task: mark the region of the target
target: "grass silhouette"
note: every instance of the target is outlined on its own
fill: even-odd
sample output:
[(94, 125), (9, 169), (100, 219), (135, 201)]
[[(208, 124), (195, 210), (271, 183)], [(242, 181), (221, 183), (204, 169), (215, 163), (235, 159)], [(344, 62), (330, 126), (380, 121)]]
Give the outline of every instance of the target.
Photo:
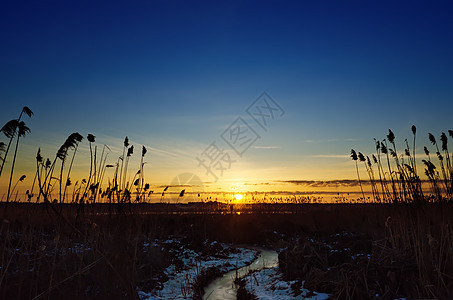
[[(424, 145), (424, 153), (427, 159), (421, 159), (424, 169), (424, 173), (430, 185), (430, 192), (424, 191), (422, 185), (423, 182), (417, 172), (416, 149), (415, 151), (416, 139), (416, 127), (412, 125), (411, 130), (413, 134), (413, 149), (410, 148), (408, 140), (405, 140), (406, 147), (403, 154), (398, 154), (395, 141), (396, 139), (394, 134), (390, 129), (386, 138), (381, 141), (374, 139), (376, 147), (376, 154), (372, 154), (372, 160), (360, 153), (357, 155), (354, 150), (351, 150), (351, 157), (356, 163), (356, 167), (359, 184), (362, 185), (362, 183), (357, 165), (357, 161), (364, 162), (369, 176), (369, 181), (375, 202), (381, 202), (381, 200), (387, 203), (414, 203), (438, 201), (450, 201), (452, 197), (453, 185), (453, 168), (451, 160), (451, 156), (448, 150), (448, 137), (443, 131), (440, 136), (442, 153), (435, 137), (432, 133), (428, 133), (428, 139), (432, 145), (436, 147), (437, 165), (432, 161), (429, 149)], [(384, 171), (381, 161), (381, 153), (386, 155), (387, 171)], [(375, 179), (374, 173), (379, 174), (379, 182)], [(449, 130), (449, 134), (453, 137), (453, 131)], [(389, 189), (387, 182), (392, 182)], [(388, 147), (387, 140), (391, 147)]]
[[(25, 124), (23, 121), (15, 120), (12, 121), (13, 125), (10, 126), (14, 127), (14, 132), (12, 136), (13, 138), (17, 129), (17, 135), (14, 153), (11, 169), (8, 187), (8, 189), (6, 201), (8, 203), (10, 199), (11, 193), (10, 195), (11, 186), (13, 178), (13, 174), (16, 160), (18, 147), (19, 145), (19, 141), (21, 137), (25, 137), (26, 134), (30, 132), (30, 130)], [(6, 159), (6, 155), (5, 153), (5, 157)], [(11, 122), (7, 123), (10, 124)]]
[[(5, 135), (9, 140), (8, 144), (4, 150), (4, 155), (2, 159), (1, 158), (0, 175), (1, 176), (4, 166), (6, 162), (7, 155), (9, 151), (12, 142), (16, 134), (16, 132), (21, 121), (22, 116), (24, 113), (30, 117), (34, 116), (33, 115), (33, 112), (26, 106), (24, 106), (18, 118), (19, 119), (12, 120), (8, 122), (2, 127), (0, 131), (4, 133)], [(3, 149), (5, 145), (2, 141), (1, 146), (2, 144), (2, 149)]]

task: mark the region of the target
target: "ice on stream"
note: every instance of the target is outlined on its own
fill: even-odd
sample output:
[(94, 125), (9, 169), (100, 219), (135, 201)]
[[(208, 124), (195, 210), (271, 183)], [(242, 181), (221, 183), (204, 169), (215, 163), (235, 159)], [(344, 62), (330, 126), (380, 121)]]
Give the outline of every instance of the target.
[[(188, 249), (184, 249), (179, 258), (183, 261), (185, 268), (178, 272), (173, 264), (165, 270), (165, 272), (169, 279), (163, 283), (163, 289), (149, 292), (138, 291), (139, 298), (143, 300), (164, 299), (192, 299), (192, 293), (190, 285), (202, 269), (206, 269), (213, 266), (218, 267), (223, 274), (229, 271), (249, 265), (257, 256), (257, 251), (255, 250), (244, 248), (235, 248), (237, 249), (236, 253), (230, 253), (229, 258), (222, 259), (211, 256), (207, 258), (201, 259), (195, 251)], [(164, 241), (164, 243), (173, 243), (179, 241), (169, 240), (168, 241)], [(221, 244), (225, 248), (231, 245)]]

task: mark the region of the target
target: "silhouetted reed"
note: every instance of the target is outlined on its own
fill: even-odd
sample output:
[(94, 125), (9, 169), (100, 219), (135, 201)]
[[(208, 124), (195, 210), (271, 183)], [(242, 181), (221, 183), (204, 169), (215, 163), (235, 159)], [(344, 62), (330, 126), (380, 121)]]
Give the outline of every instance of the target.
[[(62, 204), (67, 202), (78, 203), (95, 203), (99, 198), (107, 197), (108, 202), (125, 203), (131, 203), (132, 198), (136, 202), (144, 202), (152, 193), (149, 183), (145, 183), (144, 168), (145, 163), (144, 158), (147, 152), (146, 146), (142, 146), (140, 165), (132, 180), (128, 180), (130, 158), (134, 151), (134, 146), (129, 144), (129, 140), (127, 136), (124, 141), (123, 155), (119, 157), (117, 164), (107, 164), (107, 158), (111, 149), (104, 144), (99, 161), (95, 135), (87, 134), (90, 152), (90, 169), (87, 177), (77, 180), (72, 180), (71, 175), (79, 145), (83, 141), (83, 136), (76, 132), (70, 135), (58, 149), (53, 159), (43, 158), (39, 147), (36, 157), (36, 170), (31, 187), (25, 194), (29, 202), (36, 196), (36, 202), (52, 203), (56, 202)], [(0, 176), (4, 169), (11, 146), (15, 138), (15, 146), (6, 198), (7, 203), (12, 199), (12, 194), (17, 190), (18, 184), (26, 178), (22, 177), (13, 185), (14, 168), (16, 164), (19, 142), (30, 130), (21, 119), (24, 114), (30, 117), (34, 114), (28, 107), (24, 107), (18, 118), (7, 122), (0, 130), (9, 139), (9, 143), (0, 142)], [(108, 168), (115, 168), (113, 179), (103, 189), (103, 182)], [(72, 187), (72, 199), (68, 193), (69, 187)], [(72, 150), (72, 156), (68, 167), (67, 161)]]
[[(0, 176), (1, 176), (7, 157), (11, 144), (15, 136), (19, 126), (21, 124), (21, 120), (22, 116), (24, 113), (30, 117), (32, 117), (33, 113), (28, 107), (24, 106), (18, 118), (19, 119), (12, 120), (6, 123), (0, 130), (0, 131), (4, 133), (7, 138), (9, 139), (7, 147), (6, 144), (5, 143), (1, 143), (2, 147), (1, 147), (4, 154), (1, 158)], [(4, 147), (6, 146), (6, 150)]]
[(377, 158), (373, 153), (373, 159), (377, 167), (379, 176), (379, 181), (381, 186), (381, 190), (383, 202), (388, 202), (391, 197), (390, 194), (388, 187), (387, 180), (385, 174), (385, 172), (382, 166), (381, 159), (381, 142), (375, 139), (374, 138), (375, 144)]
[(92, 177), (96, 175), (96, 163), (95, 156), (96, 158), (97, 146), (95, 149), (94, 156), (93, 153), (92, 145), (95, 141), (95, 136), (92, 134), (87, 134), (87, 139), (89, 143), (90, 155), (90, 169), (88, 178), (86, 186), (82, 197), (85, 198), (87, 197), (87, 193), (88, 189), (94, 194), (96, 187), (95, 183), (92, 188), (92, 185), (91, 187)]
[[(369, 182), (371, 186), (371, 192), (375, 202), (390, 202), (394, 203), (405, 202), (407, 203), (432, 201), (433, 198), (438, 201), (451, 200), (453, 193), (453, 166), (448, 148), (448, 137), (444, 132), (439, 136), (442, 143), (440, 149), (434, 134), (428, 133), (428, 139), (432, 145), (436, 147), (436, 154), (438, 161), (438, 167), (431, 159), (430, 152), (428, 148), (424, 146), (424, 152), (427, 158), (422, 160), (425, 175), (429, 184), (431, 195), (425, 196), (423, 190), (422, 181), (417, 173), (416, 148), (416, 127), (412, 125), (411, 130), (413, 134), (413, 146), (412, 150), (407, 139), (405, 141), (406, 147), (403, 154), (399, 155), (396, 149), (395, 135), (390, 129), (386, 138), (381, 141), (374, 139), (376, 147), (376, 156), (372, 154), (372, 161), (367, 155), (366, 159), (362, 153), (351, 150), (351, 157), (356, 163), (356, 167), (359, 184), (363, 195), (362, 184), (358, 168), (357, 161), (364, 162), (369, 178)], [(388, 171), (384, 171), (381, 163), (380, 154), (386, 154), (386, 158)], [(379, 183), (375, 177), (374, 165), (376, 166), (379, 177)], [(453, 130), (448, 130), (450, 137), (453, 137)], [(391, 188), (388, 187), (387, 181), (391, 181)], [(390, 145), (392, 148), (388, 147), (387, 140)]]
[(360, 175), (358, 167), (358, 156), (355, 150), (351, 149), (351, 157), (354, 162), (355, 160), (357, 174), (363, 198), (363, 200), (365, 200), (365, 196), (362, 185), (360, 177)]
[(107, 165), (106, 163), (107, 157), (109, 153), (107, 152), (108, 153), (105, 152), (106, 148), (109, 152), (111, 152), (110, 148), (106, 145), (104, 144), (102, 151), (101, 156), (99, 163), (97, 175), (96, 179), (96, 183), (97, 187), (94, 194), (94, 203), (95, 201), (96, 203), (98, 194), (102, 195), (101, 191), (101, 187), (103, 183), (105, 172), (107, 168), (111, 168), (115, 166), (111, 165)]
[[(145, 185), (144, 180), (144, 164), (147, 162), (144, 162), (144, 158), (147, 152), (146, 146), (142, 146), (141, 158), (140, 163), (139, 175), (138, 182), (133, 182), (136, 187), (137, 193), (136, 202), (139, 202), (144, 200), (145, 194), (147, 190), (144, 185)], [(148, 187), (149, 189), (149, 184)]]
[(124, 182), (120, 181), (122, 180), (123, 168), (124, 163), (125, 159), (126, 150), (129, 151), (128, 149), (129, 143), (128, 137), (126, 136), (124, 141), (123, 144), (124, 145), (123, 149), (123, 153), (121, 157), (120, 158), (121, 162), (120, 175), (119, 180), (120, 180), (119, 184), (119, 188), (122, 189), (124, 188)]
[[(11, 193), (10, 194), (11, 188), (11, 186), (13, 178), (13, 174), (16, 160), (19, 143), (19, 141), (21, 137), (25, 137), (26, 134), (30, 132), (30, 130), (25, 124), (23, 121), (15, 120), (13, 120), (14, 132), (12, 136), (13, 139), (17, 129), (17, 135), (14, 153), (11, 169), (9, 182), (8, 185), (8, 189), (6, 202), (8, 203), (10, 199)], [(6, 153), (5, 155), (5, 160), (6, 158)]]
[[(42, 195), (45, 202), (52, 202), (52, 194), (55, 184), (54, 182), (58, 181), (59, 189), (59, 203), (63, 203), (64, 196), (68, 181), (75, 156), (77, 151), (78, 145), (84, 138), (77, 132), (70, 135), (58, 150), (52, 163), (47, 159), (45, 164), (41, 163), (43, 162), (39, 149), (36, 159), (37, 163), (37, 170), (39, 190), (39, 196)], [(73, 155), (66, 178), (64, 180), (63, 174), (64, 166), (67, 158), (68, 150), (74, 149)], [(61, 160), (59, 178), (52, 177), (54, 172), (57, 160)], [(65, 183), (65, 187), (63, 190), (63, 181)]]

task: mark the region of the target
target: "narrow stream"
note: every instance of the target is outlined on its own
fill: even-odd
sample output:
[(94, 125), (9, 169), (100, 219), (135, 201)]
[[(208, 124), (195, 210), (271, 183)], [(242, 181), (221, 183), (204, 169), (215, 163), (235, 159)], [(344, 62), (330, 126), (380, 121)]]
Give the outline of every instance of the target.
[(236, 299), (237, 288), (234, 282), (235, 276), (241, 277), (245, 276), (250, 270), (259, 270), (274, 267), (278, 265), (278, 253), (272, 250), (256, 248), (255, 250), (261, 251), (257, 259), (250, 264), (237, 270), (230, 271), (214, 281), (208, 286), (205, 289), (205, 293), (203, 299), (213, 300), (217, 300)]

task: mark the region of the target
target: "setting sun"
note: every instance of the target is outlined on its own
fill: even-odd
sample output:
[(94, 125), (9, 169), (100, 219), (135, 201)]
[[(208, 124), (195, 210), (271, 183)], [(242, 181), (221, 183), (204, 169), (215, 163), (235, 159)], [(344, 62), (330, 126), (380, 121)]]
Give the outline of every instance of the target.
[(453, 25), (453, 1), (287, 1), (283, 6), (274, 1), (134, 1), (45, 1), (2, 1), (0, 67), (0, 300), (45, 298), (180, 299), (453, 299)]
[(234, 197), (237, 201), (241, 201), (239, 200), (243, 199), (243, 195), (241, 194), (235, 194)]

